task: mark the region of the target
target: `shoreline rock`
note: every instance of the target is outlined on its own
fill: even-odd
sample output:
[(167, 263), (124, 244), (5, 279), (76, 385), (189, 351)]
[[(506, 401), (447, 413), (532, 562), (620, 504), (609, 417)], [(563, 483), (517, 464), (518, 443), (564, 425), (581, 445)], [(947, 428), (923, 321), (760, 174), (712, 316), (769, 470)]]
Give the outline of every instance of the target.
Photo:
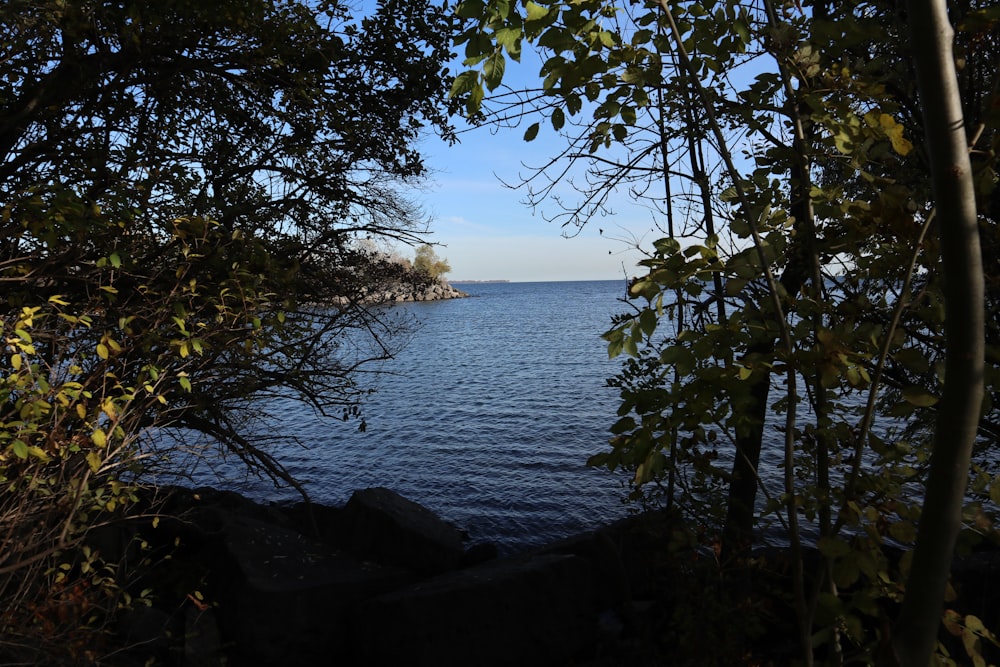
[(622, 581), (621, 554), (607, 554), (609, 539), (598, 531), (536, 551), (499, 559), (489, 544), (464, 545), (461, 532), (423, 507), (384, 488), (358, 490), (343, 509), (312, 505), (263, 506), (228, 491), (174, 488), (160, 508), (157, 525), (128, 523), (126, 535), (95, 544), (109, 560), (116, 556), (113, 544), (127, 544), (137, 538), (149, 543), (149, 571), (139, 573), (144, 586), (159, 593), (151, 608), (144, 607), (125, 616), (119, 633), (135, 645), (124, 664), (221, 664), (260, 666), (329, 664), (466, 666), (587, 664), (608, 638), (600, 632), (604, 618), (622, 616), (630, 584)]
[[(260, 505), (233, 492), (176, 487), (145, 516), (95, 531), (90, 544), (109, 562), (144, 563), (134, 569), (137, 590), (151, 588), (157, 593), (151, 607), (138, 606), (121, 617), (117, 636), (125, 647), (111, 664), (126, 666), (152, 664), (185, 667), (225, 664), (258, 667), (328, 664), (379, 666), (415, 665), (504, 667), (508, 665), (608, 667), (623, 664), (661, 664), (665, 655), (649, 634), (670, 623), (691, 592), (680, 570), (664, 578), (664, 558), (677, 538), (678, 519), (665, 511), (648, 511), (525, 553), (497, 559), (494, 544), (464, 544), (460, 530), (419, 505), (383, 488), (358, 490), (343, 509), (319, 505)], [(983, 622), (996, 622), (996, 591), (1000, 585), (1000, 552), (990, 551), (955, 562), (954, 584), (974, 601), (986, 595)], [(762, 641), (781, 663), (795, 654), (794, 619), (778, 613)], [(781, 552), (755, 556), (772, 567), (746, 571), (744, 585), (760, 584), (769, 591), (786, 585)], [(149, 546), (136, 554), (139, 540)]]
[(426, 285), (400, 284), (370, 297), (371, 301), (378, 303), (397, 303), (435, 301), (469, 297), (469, 294), (460, 290), (443, 280), (439, 280)]
[[(468, 298), (469, 294), (454, 287), (446, 281), (441, 280), (422, 285), (400, 282), (390, 287), (386, 287), (375, 291), (366, 291), (362, 294), (361, 301), (366, 305), (387, 305), (410, 302), (421, 302)], [(345, 297), (340, 297), (329, 302), (336, 306), (346, 305), (350, 301)]]

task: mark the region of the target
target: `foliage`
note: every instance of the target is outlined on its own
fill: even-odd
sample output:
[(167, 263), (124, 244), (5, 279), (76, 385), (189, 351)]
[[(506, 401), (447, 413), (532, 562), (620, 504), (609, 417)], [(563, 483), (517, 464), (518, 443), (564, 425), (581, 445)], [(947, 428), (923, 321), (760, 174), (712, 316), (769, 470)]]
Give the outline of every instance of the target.
[[(653, 242), (630, 289), (632, 309), (606, 333), (610, 354), (631, 356), (613, 382), (623, 397), (609, 449), (591, 458), (591, 464), (631, 470), (636, 498), (673, 504), (723, 535), (723, 561), (734, 563), (761, 522), (786, 539), (791, 551), (800, 644), (808, 661), (816, 650), (834, 662), (869, 655), (879, 643), (861, 632), (903, 595), (908, 560), (893, 566), (885, 548), (913, 545), (929, 453), (929, 434), (942, 388), (944, 310), (939, 242), (929, 231), (935, 223), (922, 116), (905, 48), (906, 22), (890, 3), (664, 2), (511, 2), (468, 0), (458, 5), (467, 70), (457, 76), (451, 92), (479, 122), (527, 122), (526, 141), (550, 129), (565, 138), (567, 148), (544, 169), (548, 184), (534, 191), (535, 177), (525, 180), (534, 204), (556, 195), (555, 182), (577, 184), (578, 203), (554, 202), (566, 224), (586, 224), (621, 187), (650, 202), (665, 237)], [(996, 55), (1000, 42), (1000, 19), (994, 7), (956, 2), (962, 85), (986, 257), (995, 256), (997, 155)], [(502, 88), (507, 60), (518, 60), (528, 45), (541, 56), (540, 86), (510, 93)], [(980, 423), (979, 463), (992, 474), (997, 404), (988, 399)], [(987, 394), (997, 395), (997, 328), (987, 324)], [(808, 573), (802, 551), (807, 540), (817, 544), (823, 557)], [(986, 262), (989, 303), (996, 299), (997, 262)], [(968, 529), (990, 535), (989, 521)]]
[(0, 394), (4, 407), (0, 430), (0, 535), (4, 535), (0, 557), (0, 596), (4, 601), (0, 654), (31, 657), (32, 662), (90, 663), (97, 659), (102, 639), (99, 632), (120, 602), (122, 593), (113, 569), (109, 571), (96, 552), (78, 546), (88, 530), (127, 510), (135, 500), (134, 490), (121, 480), (139, 459), (132, 437), (127, 436), (140, 404), (162, 400), (162, 391), (172, 383), (150, 380), (146, 391), (122, 386), (111, 370), (105, 377), (84, 371), (84, 366), (105, 366), (117, 343), (108, 337), (97, 349), (76, 348), (77, 358), (51, 359), (43, 347), (56, 347), (42, 335), (51, 330), (49, 318), (67, 322), (66, 337), (91, 324), (89, 317), (74, 315), (62, 297), (54, 296), (42, 305), (22, 308), (16, 316), (2, 322), (9, 363)]
[(260, 393), (299, 397), (322, 411), (353, 404), (359, 395), (350, 373), (369, 357), (382, 358), (392, 349), (382, 342), (341, 344), (346, 331), (387, 338), (392, 323), (358, 306), (383, 275), (403, 271), (354, 241), (372, 236), (414, 242), (423, 230), (416, 210), (392, 189), (395, 182), (420, 175), (423, 166), (411, 143), (428, 122), (448, 132), (441, 105), (449, 19), (441, 10), (417, 3), (382, 3), (376, 15), (357, 21), (342, 5), (258, 2), (107, 5), (103, 3), (12, 3), (2, 14), (10, 35), (0, 131), (8, 158), (0, 168), (0, 191), (5, 205), (3, 259), (9, 306), (17, 309), (56, 294), (94, 320), (88, 335), (119, 343), (112, 360), (125, 364), (120, 381), (142, 387), (144, 367), (172, 348), (191, 386), (188, 400), (167, 406), (172, 424), (211, 432), (239, 452), (245, 451), (233, 410)]
[(433, 247), (427, 243), (417, 247), (413, 264), (413, 268), (417, 273), (426, 275), (430, 278), (436, 280), (441, 278), (452, 269), (446, 259), (442, 259), (438, 257)]
[[(113, 612), (121, 597), (120, 581), (95, 583), (101, 554), (85, 569), (76, 555), (94, 527), (126, 515), (149, 471), (171, 472), (159, 435), (174, 429), (182, 442), (198, 431), (253, 469), (295, 486), (269, 446), (288, 443), (285, 435), (256, 432), (260, 402), (275, 397), (302, 401), (322, 414), (348, 420), (366, 392), (357, 377), (366, 364), (390, 357), (405, 323), (371, 301), (383, 285), (412, 275), (410, 269), (367, 248), (367, 238), (416, 244), (425, 230), (419, 213), (400, 190), (424, 172), (415, 139), (431, 127), (450, 137), (446, 106), (449, 15), (426, 2), (381, 2), (370, 17), (357, 17), (343, 3), (290, 1), (42, 2), (15, 0), (0, 7), (3, 38), (0, 68), (0, 269), (5, 307), (0, 311), (5, 347), (0, 376), (0, 590), (6, 609), (0, 634), (30, 646), (32, 632), (60, 634), (42, 611), (85, 590), (90, 607)], [(96, 655), (83, 637), (58, 660), (92, 662)], [(103, 621), (96, 616), (79, 627), (97, 629)]]

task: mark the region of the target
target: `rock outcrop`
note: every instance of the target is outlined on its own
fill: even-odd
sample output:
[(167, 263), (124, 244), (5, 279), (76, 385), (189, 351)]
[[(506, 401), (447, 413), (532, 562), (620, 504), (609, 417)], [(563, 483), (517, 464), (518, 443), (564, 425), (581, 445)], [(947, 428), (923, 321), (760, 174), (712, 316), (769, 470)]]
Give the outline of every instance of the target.
[(629, 593), (640, 582), (628, 583), (616, 545), (623, 540), (598, 531), (537, 552), (503, 559), (489, 558), (496, 551), (479, 544), (465, 550), (459, 531), (423, 507), (382, 488), (358, 491), (344, 509), (260, 506), (227, 491), (175, 489), (155, 527), (148, 523), (136, 531), (150, 546), (152, 568), (143, 574), (143, 586), (173, 591), (123, 619), (121, 631), (134, 645), (125, 664), (218, 664), (274, 666), (313, 665), (535, 665), (590, 664), (607, 642), (617, 642), (623, 632)]
[(365, 651), (362, 664), (426, 667), (473, 665), (481, 667), (566, 665), (588, 652), (596, 627), (590, 592), (590, 567), (584, 559), (572, 555), (544, 554), (495, 561), (447, 574), (376, 597), (360, 605), (354, 618), (355, 636)]
[(427, 285), (418, 285), (402, 284), (377, 296), (376, 300), (381, 303), (447, 300), (451, 299), (468, 297), (468, 294), (443, 281), (437, 281)]
[(420, 574), (431, 575), (455, 569), (462, 560), (464, 550), (462, 534), (452, 525), (444, 521), (428, 509), (385, 488), (370, 488), (354, 492), (343, 512), (343, 540), (352, 553), (362, 558), (389, 565), (406, 567)]
[(403, 281), (399, 281), (371, 289), (365, 289), (353, 300), (346, 297), (337, 297), (327, 303), (336, 306), (343, 306), (356, 300), (366, 305), (383, 305), (410, 302), (422, 302), (466, 298), (470, 295), (443, 281), (433, 281), (429, 283), (414, 283)]

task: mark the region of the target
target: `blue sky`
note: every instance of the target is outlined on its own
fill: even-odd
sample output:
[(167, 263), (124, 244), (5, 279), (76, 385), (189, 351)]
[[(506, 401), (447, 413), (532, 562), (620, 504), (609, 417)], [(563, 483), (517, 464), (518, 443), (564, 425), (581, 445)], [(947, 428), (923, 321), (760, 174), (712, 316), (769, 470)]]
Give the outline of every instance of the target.
[[(427, 137), (421, 146), (431, 173), (426, 190), (415, 194), (431, 221), (431, 241), (440, 245), (436, 254), (447, 259), (452, 268), (448, 278), (457, 280), (563, 281), (568, 280), (618, 280), (640, 274), (635, 266), (641, 255), (623, 239), (637, 237), (652, 240), (650, 211), (630, 205), (625, 196), (615, 205), (615, 216), (596, 220), (581, 230), (560, 227), (558, 223), (545, 221), (560, 209), (550, 201), (533, 211), (524, 201), (526, 192), (505, 187), (502, 182), (513, 183), (532, 172), (526, 165), (542, 165), (565, 146), (565, 141), (544, 124), (535, 141), (527, 142), (522, 139), (530, 120), (514, 129), (480, 127), (460, 133), (460, 143), (450, 146), (436, 137)], [(526, 51), (520, 65), (509, 61), (504, 81), (514, 87), (537, 86), (540, 61)], [(459, 119), (455, 120), (458, 129), (469, 128)], [(455, 63), (456, 72), (466, 69), (459, 63)]]
[(441, 244), (436, 254), (447, 259), (452, 268), (450, 279), (530, 281), (611, 280), (624, 278), (623, 262), (629, 275), (636, 275), (637, 252), (621, 239), (638, 226), (649, 227), (647, 211), (624, 211), (618, 206), (615, 217), (597, 220), (577, 233), (576, 227), (565, 229), (543, 217), (559, 210), (554, 203), (545, 203), (535, 212), (523, 202), (526, 192), (505, 187), (501, 181), (512, 183), (531, 172), (522, 164), (535, 165), (558, 153), (562, 140), (551, 132), (543, 132), (531, 143), (523, 142), (523, 128), (495, 133), (483, 127), (461, 134), (461, 144), (449, 146), (435, 137), (426, 139), (423, 147), (431, 173), (427, 190), (416, 194), (431, 220), (432, 241)]

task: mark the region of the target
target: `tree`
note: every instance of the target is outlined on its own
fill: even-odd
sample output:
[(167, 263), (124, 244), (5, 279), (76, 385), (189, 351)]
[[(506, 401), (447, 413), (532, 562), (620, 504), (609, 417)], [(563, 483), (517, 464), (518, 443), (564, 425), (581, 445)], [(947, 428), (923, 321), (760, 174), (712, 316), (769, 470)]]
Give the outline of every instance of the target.
[(446, 259), (442, 259), (438, 257), (433, 247), (428, 244), (424, 244), (416, 248), (415, 257), (413, 263), (413, 267), (416, 272), (425, 275), (434, 280), (442, 278), (444, 274), (448, 273), (451, 269)]
[[(593, 456), (590, 463), (633, 472), (633, 497), (675, 504), (695, 522), (722, 536), (722, 562), (739, 558), (762, 520), (781, 524), (792, 555), (795, 608), (803, 660), (811, 664), (817, 639), (831, 660), (842, 660), (845, 645), (875, 650), (864, 621), (878, 615), (879, 601), (900, 599), (910, 561), (889, 562), (885, 542), (912, 545), (922, 506), (902, 489), (925, 478), (931, 418), (940, 397), (943, 330), (941, 247), (928, 232), (936, 217), (923, 146), (915, 141), (925, 133), (903, 43), (907, 24), (891, 3), (629, 2), (618, 8), (603, 2), (467, 2), (460, 3), (467, 67), (451, 89), (479, 122), (529, 122), (524, 139), (531, 141), (548, 125), (566, 137), (566, 149), (524, 183), (541, 200), (556, 193), (554, 183), (579, 183), (579, 205), (555, 204), (567, 223), (585, 224), (623, 184), (636, 197), (660, 198), (654, 210), (665, 237), (654, 242), (631, 289), (634, 307), (607, 332), (610, 354), (632, 356), (614, 381), (623, 397), (610, 449)], [(981, 72), (995, 72), (997, 10), (962, 3), (961, 43), (969, 44), (963, 97), (970, 115), (989, 127), (990, 103)], [(502, 88), (507, 59), (518, 60), (526, 42), (541, 55), (540, 87), (510, 93)], [(980, 159), (974, 173), (978, 197), (987, 199), (995, 187), (995, 130), (968, 137)], [(822, 557), (816, 571), (807, 573), (803, 550), (806, 526)], [(977, 473), (977, 493), (997, 488), (993, 478)], [(898, 417), (918, 426), (903, 433), (893, 421)], [(995, 230), (996, 217), (988, 212), (979, 222)], [(979, 433), (989, 434), (989, 418), (978, 421)], [(996, 387), (996, 370), (986, 377)]]
[(951, 566), (954, 547), (961, 523), (961, 512), (983, 399), (984, 349), (984, 286), (975, 190), (953, 53), (953, 34), (944, 0), (916, 1), (909, 2), (912, 41), (917, 74), (937, 210), (942, 220), (940, 226), (946, 319), (946, 377), (936, 427), (927, 491), (910, 577), (921, 585), (907, 587), (893, 645), (903, 665), (923, 666), (930, 662)]
[[(426, 2), (381, 1), (370, 16), (358, 17), (345, 3), (274, 0), (129, 2), (13, 0), (0, 8), (4, 55), (0, 62), (0, 278), (4, 285), (2, 320), (5, 349), (0, 401), (0, 465), (3, 547), (0, 551), (0, 591), (8, 601), (1, 634), (12, 643), (46, 591), (60, 552), (76, 544), (98, 518), (113, 516), (134, 500), (130, 485), (161, 453), (144, 433), (201, 432), (256, 470), (293, 485), (270, 446), (287, 442), (283, 435), (255, 430), (255, 417), (271, 398), (299, 399), (325, 415), (348, 419), (367, 391), (356, 381), (361, 368), (394, 353), (393, 334), (404, 324), (368, 297), (408, 273), (408, 268), (366, 248), (366, 237), (415, 244), (426, 229), (401, 189), (424, 173), (415, 139), (431, 128), (451, 137), (446, 100), (451, 18), (441, 6)], [(18, 650), (29, 651), (45, 643), (26, 639)]]

